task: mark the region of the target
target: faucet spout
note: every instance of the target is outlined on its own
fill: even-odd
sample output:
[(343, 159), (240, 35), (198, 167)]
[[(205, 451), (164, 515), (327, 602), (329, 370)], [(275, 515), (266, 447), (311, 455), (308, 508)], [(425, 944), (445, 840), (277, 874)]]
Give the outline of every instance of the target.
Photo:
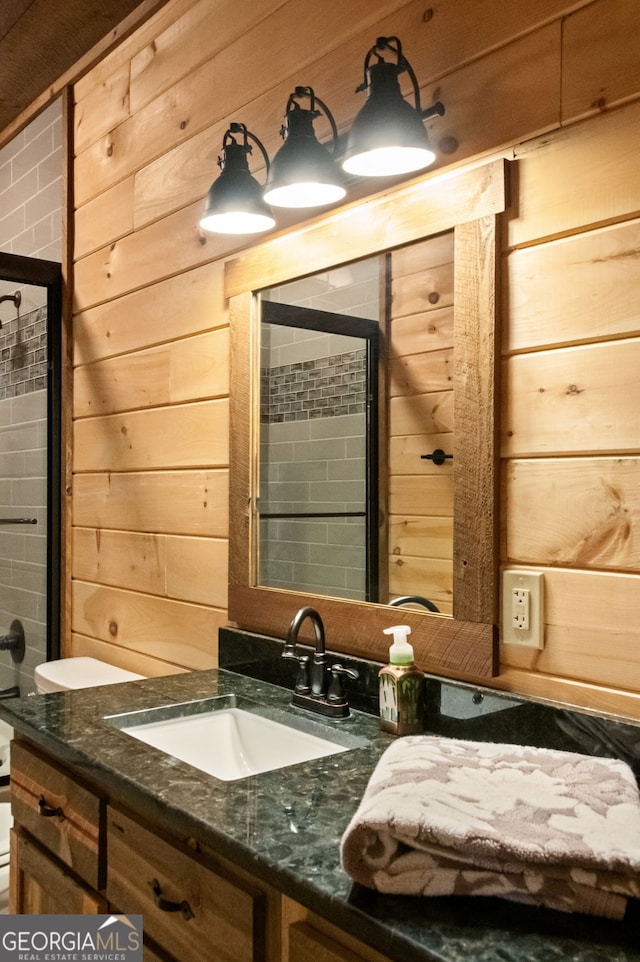
[(289, 658), (297, 658), (296, 647), (300, 629), (305, 620), (309, 620), (313, 627), (315, 638), (315, 651), (310, 668), (310, 687), (312, 695), (323, 696), (327, 693), (326, 674), (325, 631), (321, 616), (315, 609), (307, 606), (300, 609), (293, 618), (288, 631), (283, 656)]
[(300, 628), (306, 619), (310, 620), (313, 626), (315, 637), (315, 648), (316, 654), (325, 653), (325, 634), (324, 627), (320, 614), (314, 609), (308, 606), (300, 609), (293, 618), (288, 631), (286, 643), (286, 647), (291, 649), (294, 654)]

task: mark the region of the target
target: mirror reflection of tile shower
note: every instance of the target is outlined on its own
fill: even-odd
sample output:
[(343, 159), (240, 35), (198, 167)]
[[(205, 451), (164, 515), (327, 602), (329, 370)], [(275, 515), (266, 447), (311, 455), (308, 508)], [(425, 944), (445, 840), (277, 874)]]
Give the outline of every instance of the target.
[(377, 426), (371, 431), (371, 397), (378, 395), (371, 385), (372, 366), (376, 379), (381, 291), (381, 260), (373, 258), (262, 293), (260, 420), (260, 540), (258, 580), (260, 584), (346, 598), (371, 600), (377, 596), (378, 552), (371, 550), (371, 540), (377, 541), (377, 503), (371, 482), (372, 457), (376, 457)]

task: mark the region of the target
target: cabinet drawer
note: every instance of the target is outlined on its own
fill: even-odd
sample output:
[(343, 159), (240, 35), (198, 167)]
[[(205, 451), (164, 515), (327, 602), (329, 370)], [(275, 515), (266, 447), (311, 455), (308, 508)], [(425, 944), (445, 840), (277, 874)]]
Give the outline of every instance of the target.
[(262, 893), (214, 869), (159, 838), (114, 808), (109, 807), (107, 818), (107, 897), (114, 911), (143, 915), (145, 935), (183, 962), (200, 962), (204, 959), (214, 959), (218, 962), (263, 962), (266, 937), (264, 902)]
[(53, 765), (24, 743), (13, 741), (11, 748), (11, 794), (14, 822), (22, 826), (63, 862), (69, 866), (95, 890), (104, 887), (105, 862), (100, 843), (105, 817), (105, 805), (102, 799), (92, 791), (77, 783), (72, 775)]
[(308, 962), (312, 959), (324, 962), (365, 962), (362, 957), (346, 949), (305, 923), (296, 923), (289, 928), (289, 962)]
[(343, 962), (389, 962), (376, 951), (344, 934), (339, 937), (348, 939), (352, 947), (345, 945), (331, 937), (327, 932), (321, 931), (308, 922), (302, 921), (291, 924), (288, 929), (289, 962)]
[(107, 903), (104, 898), (87, 888), (54, 859), (32, 839), (19, 829), (11, 829), (11, 873), (10, 914), (104, 914), (107, 910)]

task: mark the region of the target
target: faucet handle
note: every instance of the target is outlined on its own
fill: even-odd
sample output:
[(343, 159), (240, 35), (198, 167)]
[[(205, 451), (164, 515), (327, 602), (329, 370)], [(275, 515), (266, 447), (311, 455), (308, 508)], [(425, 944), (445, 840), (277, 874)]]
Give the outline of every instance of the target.
[(299, 666), (294, 688), (295, 692), (302, 694), (308, 694), (311, 692), (310, 677), (310, 667), (309, 665), (310, 659), (308, 655), (304, 655), (297, 658)]
[(328, 692), (327, 699), (331, 704), (347, 704), (347, 699), (344, 684), (344, 677), (355, 679), (358, 677), (358, 673), (355, 669), (345, 668), (341, 664), (337, 663), (331, 666), (331, 680)]

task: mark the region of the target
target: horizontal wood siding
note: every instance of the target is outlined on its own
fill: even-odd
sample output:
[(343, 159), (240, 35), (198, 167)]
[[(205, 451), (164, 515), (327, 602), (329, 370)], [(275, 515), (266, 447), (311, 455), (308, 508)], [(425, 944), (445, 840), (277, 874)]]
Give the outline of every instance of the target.
[[(600, 710), (613, 710), (639, 717), (638, 610), (640, 597), (640, 347), (637, 291), (640, 278), (640, 223), (637, 219), (640, 183), (631, 152), (637, 149), (638, 103), (633, 104), (556, 134), (549, 146), (533, 143), (523, 149), (518, 166), (523, 203), (507, 229), (512, 246), (505, 249), (504, 278), (506, 293), (503, 350), (502, 436), (504, 515), (503, 559), (505, 566), (544, 571), (545, 643), (542, 652), (502, 645), (502, 686), (540, 696), (548, 679), (548, 697), (557, 698), (559, 693)], [(616, 5), (628, 26), (628, 4)], [(601, 3), (591, 12), (601, 20)]]
[[(426, 123), (437, 154), (436, 168), (502, 157), (512, 158), (511, 211), (505, 222), (502, 261), (501, 456), (502, 564), (544, 570), (547, 600), (544, 651), (503, 648), (497, 687), (640, 717), (637, 655), (640, 585), (640, 379), (640, 314), (636, 303), (640, 274), (640, 11), (636, 0), (539, 0), (533, 5), (504, 0), (454, 0), (428, 8), (417, 0), (329, 1), (315, 8), (305, 0), (171, 0), (77, 82), (75, 89), (73, 391), (74, 395), (72, 621), (65, 639), (66, 652), (95, 654), (149, 675), (215, 664), (217, 627), (226, 621), (229, 453), (228, 397), (229, 323), (226, 298), (249, 265), (276, 280), (283, 265), (260, 263), (260, 246), (249, 239), (201, 234), (198, 218), (229, 121), (242, 120), (275, 152), (287, 96), (297, 83), (312, 84), (345, 132), (364, 97), (355, 93), (366, 52), (379, 35), (398, 35), (420, 81), (423, 104), (442, 99), (447, 113)], [(423, 452), (424, 439), (413, 425), (413, 394), (430, 398), (429, 445), (446, 448), (454, 425), (447, 387), (452, 358), (452, 275), (438, 257), (423, 277), (439, 294), (438, 303), (421, 304), (412, 285), (396, 284), (394, 334), (390, 504), (396, 516), (390, 530), (390, 551), (405, 560), (402, 586), (423, 583), (419, 545), (429, 537), (429, 562), (439, 580), (451, 560), (450, 497), (440, 469), (434, 470), (430, 516), (417, 514), (408, 461)], [(295, 226), (305, 215), (294, 213), (279, 217), (287, 268), (293, 255), (307, 273), (340, 252), (339, 216), (304, 249), (296, 249)], [(425, 230), (438, 231), (438, 206), (455, 202), (444, 192), (425, 213)], [(386, 189), (378, 180), (351, 188), (352, 202)], [(384, 217), (371, 226), (372, 246), (384, 246)], [(366, 217), (366, 206), (345, 210), (345, 216)], [(251, 169), (262, 179), (261, 160), (255, 151)], [(409, 372), (404, 356), (425, 358)]]

